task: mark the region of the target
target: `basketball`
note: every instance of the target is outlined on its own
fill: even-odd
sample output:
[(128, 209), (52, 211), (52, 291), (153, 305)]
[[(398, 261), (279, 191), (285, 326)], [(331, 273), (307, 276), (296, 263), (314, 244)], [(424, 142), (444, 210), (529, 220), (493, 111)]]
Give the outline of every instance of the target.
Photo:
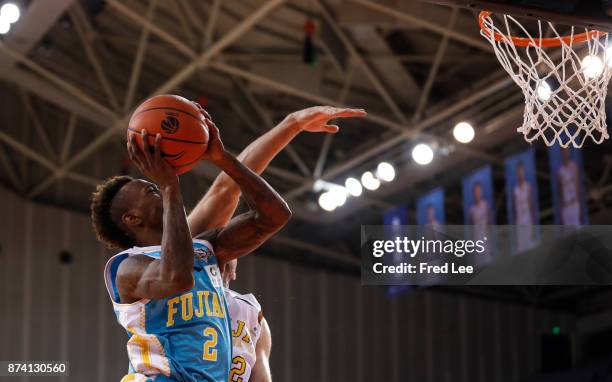
[(152, 148), (155, 143), (155, 138), (158, 133), (162, 135), (161, 148), (162, 157), (175, 169), (177, 174), (185, 173), (196, 165), (206, 150), (209, 136), (205, 121), (197, 106), (192, 102), (182, 97), (174, 95), (160, 95), (151, 98), (142, 103), (133, 113), (128, 126), (127, 137), (129, 141), (132, 134), (136, 135), (137, 144), (142, 148), (143, 144), (141, 136), (141, 131), (146, 128), (148, 143)]

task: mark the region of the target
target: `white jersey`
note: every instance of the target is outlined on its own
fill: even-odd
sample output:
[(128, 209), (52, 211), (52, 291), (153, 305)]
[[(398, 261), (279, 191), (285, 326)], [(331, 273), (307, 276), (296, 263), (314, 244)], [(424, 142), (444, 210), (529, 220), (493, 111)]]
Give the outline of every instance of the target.
[(578, 168), (574, 162), (570, 162), (566, 165), (562, 165), (558, 170), (558, 175), (561, 185), (563, 198), (562, 203), (565, 205), (570, 204), (573, 202), (577, 201), (578, 197), (579, 191), (577, 187), (578, 173)]
[(242, 295), (235, 292), (229, 289), (225, 289), (227, 303), (231, 321), (232, 337), (232, 367), (228, 381), (231, 382), (247, 382), (249, 378), (256, 361), (256, 345), (260, 335), (262, 315), (261, 307), (256, 298), (252, 294)]
[(483, 198), (478, 203), (473, 205), (470, 210), (470, 213), (473, 225), (484, 226), (488, 224), (489, 216), (489, 209), (488, 204)]
[(514, 224), (519, 225), (530, 225), (534, 224), (532, 217), (532, 214), (530, 206), (531, 190), (530, 184), (528, 182), (524, 182), (521, 184), (517, 184), (514, 189), (514, 199), (516, 215), (514, 218), (515, 220)]

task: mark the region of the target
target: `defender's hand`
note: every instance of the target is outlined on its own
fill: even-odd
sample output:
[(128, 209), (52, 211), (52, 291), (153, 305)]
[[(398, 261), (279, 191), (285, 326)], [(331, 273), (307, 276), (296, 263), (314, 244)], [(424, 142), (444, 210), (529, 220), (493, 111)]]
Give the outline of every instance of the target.
[(161, 134), (156, 134), (155, 145), (152, 153), (147, 137), (147, 133), (144, 128), (141, 132), (141, 136), (143, 143), (143, 150), (138, 146), (135, 135), (133, 133), (127, 145), (129, 156), (131, 160), (145, 176), (161, 187), (174, 185), (178, 184), (178, 177), (175, 171), (170, 164), (163, 159), (161, 153)]
[(327, 106), (316, 106), (292, 113), (288, 117), (290, 121), (298, 125), (301, 130), (311, 132), (316, 132), (337, 133), (339, 129), (338, 125), (330, 125), (329, 120), (340, 118), (363, 117), (368, 113), (363, 109), (359, 109), (339, 108)]

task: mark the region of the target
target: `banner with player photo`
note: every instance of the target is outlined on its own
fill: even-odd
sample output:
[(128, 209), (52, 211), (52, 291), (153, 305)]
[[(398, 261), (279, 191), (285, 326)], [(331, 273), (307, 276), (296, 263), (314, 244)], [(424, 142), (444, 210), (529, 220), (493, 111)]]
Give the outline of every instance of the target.
[(580, 149), (570, 148), (563, 148), (556, 144), (548, 149), (551, 173), (551, 181), (553, 198), (554, 214), (554, 224), (575, 227), (588, 224), (588, 215), (582, 155)]
[(408, 224), (408, 209), (406, 205), (402, 205), (386, 211), (384, 214), (383, 219), (385, 230), (386, 235), (389, 240), (393, 240), (395, 237), (399, 237), (405, 234), (407, 232), (404, 232), (405, 228)]
[(539, 241), (539, 211), (538, 194), (535, 161), (535, 150), (531, 148), (507, 158), (505, 162), (506, 194), (508, 220), (508, 224), (516, 226), (514, 234), (514, 240), (511, 241), (512, 249), (512, 253), (516, 253), (523, 252), (535, 247)]
[(383, 217), (384, 225), (389, 226), (399, 226), (408, 224), (408, 211), (406, 205), (402, 205), (395, 208), (386, 211)]
[(416, 204), (416, 221), (418, 226), (426, 226), (437, 227), (445, 224), (444, 197), (444, 191), (442, 187), (439, 187), (419, 197)]
[[(408, 208), (404, 204), (389, 210), (384, 213), (383, 220), (385, 228), (385, 235), (388, 240), (393, 240), (397, 237), (401, 237), (402, 235), (406, 234), (405, 229), (408, 224)], [(412, 288), (410, 285), (389, 285), (387, 288), (387, 296), (391, 297), (395, 297), (409, 292)], [(393, 260), (396, 261), (399, 254), (395, 254)]]
[[(417, 200), (416, 205), (417, 237), (421, 237), (426, 240), (432, 240), (441, 239), (445, 236), (441, 226), (445, 224), (444, 197), (444, 188), (438, 187), (425, 194), (420, 196)], [(430, 285), (434, 285), (442, 281), (434, 277), (429, 278)]]
[(495, 224), (495, 215), (492, 178), (492, 170), (489, 164), (465, 176), (462, 181), (464, 216), (464, 224), (469, 225), (490, 225)]
[(489, 226), (494, 225), (496, 220), (494, 202), (494, 195), (492, 179), (492, 170), (490, 164), (478, 169), (464, 177), (462, 181), (464, 219), (464, 223), (469, 234), (474, 240), (486, 240), (486, 256), (480, 257), (485, 262), (490, 261), (490, 257), (493, 253), (494, 243), (494, 237), (489, 237)]

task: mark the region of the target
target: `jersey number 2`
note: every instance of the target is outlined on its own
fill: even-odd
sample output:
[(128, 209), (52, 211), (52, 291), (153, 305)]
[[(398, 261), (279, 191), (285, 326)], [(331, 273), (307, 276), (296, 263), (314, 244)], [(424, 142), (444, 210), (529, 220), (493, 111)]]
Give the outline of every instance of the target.
[(237, 356), (233, 358), (233, 364), (237, 365), (233, 367), (230, 372), (229, 381), (232, 382), (243, 382), (243, 376), (246, 370), (246, 362), (244, 358), (240, 356)]
[(210, 327), (205, 329), (203, 333), (206, 338), (210, 337), (210, 339), (205, 342), (203, 346), (203, 359), (209, 361), (217, 361), (217, 350), (213, 348), (217, 345), (218, 337), (217, 332), (214, 328)]

